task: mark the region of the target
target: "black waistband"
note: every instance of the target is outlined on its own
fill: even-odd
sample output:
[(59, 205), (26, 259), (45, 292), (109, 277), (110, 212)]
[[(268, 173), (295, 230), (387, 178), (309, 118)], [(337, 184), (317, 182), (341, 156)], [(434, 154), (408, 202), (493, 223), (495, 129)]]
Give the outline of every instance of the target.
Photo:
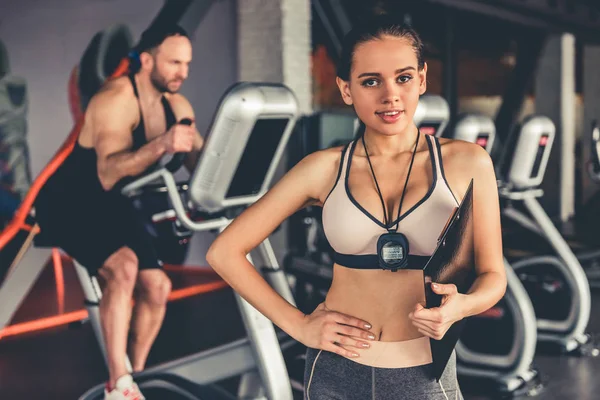
[[(348, 268), (359, 269), (381, 269), (377, 255), (348, 255), (334, 252), (333, 259), (335, 263)], [(423, 270), (430, 257), (429, 256), (408, 255), (408, 266), (402, 269), (417, 270)]]

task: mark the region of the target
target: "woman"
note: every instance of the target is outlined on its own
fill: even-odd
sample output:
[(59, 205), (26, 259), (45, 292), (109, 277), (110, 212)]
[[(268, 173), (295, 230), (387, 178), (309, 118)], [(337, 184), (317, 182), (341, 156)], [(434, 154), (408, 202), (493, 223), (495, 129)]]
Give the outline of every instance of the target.
[[(236, 219), (214, 242), (207, 255), (208, 262), (238, 293), (283, 330), (308, 347), (305, 375), (305, 399), (462, 399), (457, 381), (454, 355), (450, 360), (440, 380), (431, 379), (430, 338), (440, 339), (454, 322), (482, 312), (497, 303), (505, 292), (506, 280), (504, 273), (496, 180), (492, 163), (486, 152), (475, 144), (431, 137), (420, 133), (412, 120), (420, 97), (426, 90), (427, 65), (423, 60), (421, 40), (413, 30), (386, 17), (379, 17), (355, 27), (346, 37), (336, 80), (344, 103), (352, 105), (365, 127), (364, 134), (344, 148), (332, 148), (308, 155), (282, 178), (265, 196)], [(283, 220), (307, 205), (323, 206), (323, 227), (335, 254), (333, 281), (325, 301), (309, 315), (305, 315), (284, 300), (268, 285), (245, 258), (247, 253), (265, 239)], [(381, 236), (403, 234), (412, 256), (427, 256), (432, 254), (444, 225), (466, 191), (472, 178), (474, 182), (473, 212), (477, 279), (468, 294), (458, 293), (454, 285), (433, 284), (433, 290), (445, 297), (440, 308), (424, 309), (423, 271), (405, 269), (392, 272), (377, 265), (377, 243)]]

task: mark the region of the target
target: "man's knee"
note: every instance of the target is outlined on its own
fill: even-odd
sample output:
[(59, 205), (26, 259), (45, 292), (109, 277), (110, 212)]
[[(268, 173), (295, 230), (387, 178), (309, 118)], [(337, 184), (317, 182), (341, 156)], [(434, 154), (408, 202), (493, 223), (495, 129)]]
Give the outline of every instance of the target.
[(124, 247), (112, 254), (106, 261), (104, 266), (100, 272), (108, 286), (117, 286), (129, 290), (133, 290), (136, 280), (138, 272), (138, 260), (136, 254), (131, 249)]
[(167, 275), (161, 270), (156, 269), (154, 270), (145, 270), (140, 273), (139, 285), (141, 290), (141, 297), (154, 305), (163, 305), (167, 303), (168, 297), (171, 291), (171, 282)]

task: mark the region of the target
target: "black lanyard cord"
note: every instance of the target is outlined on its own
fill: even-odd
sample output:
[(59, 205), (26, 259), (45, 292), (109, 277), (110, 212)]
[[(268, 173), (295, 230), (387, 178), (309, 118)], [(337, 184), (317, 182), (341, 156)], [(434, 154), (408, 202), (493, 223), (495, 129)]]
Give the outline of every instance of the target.
[(405, 183), (401, 197), (398, 210), (397, 220), (396, 228), (391, 229), (390, 225), (393, 221), (392, 222), (391, 215), (388, 220), (388, 215), (383, 197), (372, 165), (370, 159), (364, 137), (364, 133), (361, 137), (366, 156), (374, 179), (378, 194), (379, 195), (384, 212), (384, 221), (386, 229), (390, 232), (396, 232), (398, 228), (400, 215), (402, 206), (413, 165), (416, 153), (418, 146), (420, 135), (419, 129), (417, 132), (417, 136), (416, 141), (408, 171)]

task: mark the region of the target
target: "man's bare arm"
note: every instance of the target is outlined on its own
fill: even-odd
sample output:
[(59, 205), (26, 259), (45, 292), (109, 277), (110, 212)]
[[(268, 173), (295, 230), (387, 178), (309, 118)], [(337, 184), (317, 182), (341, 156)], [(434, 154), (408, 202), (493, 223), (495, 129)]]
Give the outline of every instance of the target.
[(145, 145), (135, 152), (130, 151), (133, 144), (132, 129), (136, 119), (136, 109), (132, 107), (133, 102), (129, 101), (127, 95), (118, 90), (99, 93), (90, 106), (94, 128), (94, 146), (98, 159), (98, 173), (101, 184), (105, 190), (109, 190), (124, 177), (137, 175), (141, 173), (165, 154), (166, 148), (164, 137), (160, 136)]

